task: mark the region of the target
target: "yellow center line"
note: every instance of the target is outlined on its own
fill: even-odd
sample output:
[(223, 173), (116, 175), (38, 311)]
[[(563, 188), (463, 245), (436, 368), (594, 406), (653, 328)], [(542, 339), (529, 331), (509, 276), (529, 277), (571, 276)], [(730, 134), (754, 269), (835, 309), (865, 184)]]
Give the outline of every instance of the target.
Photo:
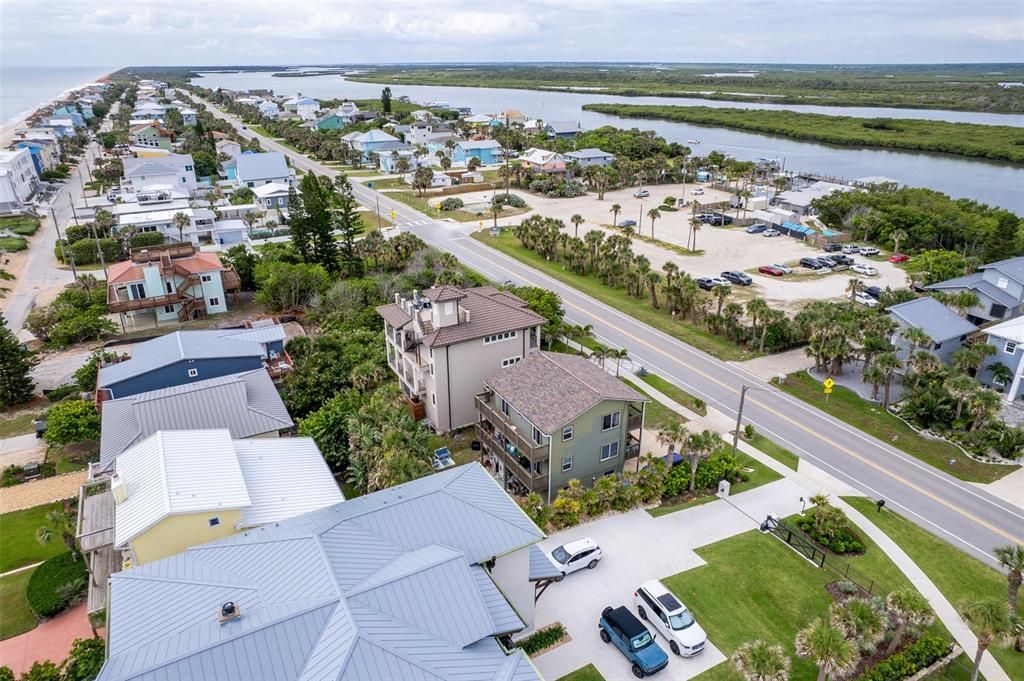
[[(812, 429), (755, 399), (748, 397), (747, 400), (814, 437), (910, 488), (971, 520), (1016, 544), (1024, 544), (1024, 540), (1014, 536), (992, 525), (986, 521), (926, 490), (906, 479), (886, 469), (877, 463), (835, 442), (828, 440)], [(693, 366), (684, 363), (663, 349), (633, 334), (618, 328), (618, 332), (656, 352), (671, 361), (697, 374), (734, 394), (739, 392), (736, 388)], [(479, 256), (493, 265), (511, 275), (520, 276), (503, 265), (485, 256)], [(564, 304), (586, 315), (591, 313), (585, 308), (563, 300)]]

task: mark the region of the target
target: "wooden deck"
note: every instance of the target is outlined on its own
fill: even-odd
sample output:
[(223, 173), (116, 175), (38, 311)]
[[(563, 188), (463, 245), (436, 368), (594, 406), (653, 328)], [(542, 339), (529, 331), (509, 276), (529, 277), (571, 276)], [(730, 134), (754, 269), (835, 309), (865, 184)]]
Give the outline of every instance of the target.
[(91, 613), (107, 608), (107, 594), (109, 575), (120, 570), (122, 565), (120, 551), (114, 551), (114, 499), (106, 480), (84, 484), (80, 490), (77, 535), (80, 547), (88, 562), (90, 577), (87, 594), (87, 611)]

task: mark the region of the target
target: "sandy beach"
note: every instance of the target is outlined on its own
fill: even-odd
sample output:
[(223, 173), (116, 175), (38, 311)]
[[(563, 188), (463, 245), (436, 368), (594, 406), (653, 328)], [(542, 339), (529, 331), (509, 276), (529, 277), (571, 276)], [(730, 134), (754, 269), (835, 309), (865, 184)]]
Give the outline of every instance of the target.
[(0, 128), (0, 148), (5, 148), (13, 142), (15, 132), (19, 129), (26, 127), (26, 121), (40, 110), (51, 106), (65, 99), (73, 92), (83, 89), (92, 83), (107, 81), (112, 71), (68, 89), (51, 99), (40, 103), (31, 110), (27, 110), (8, 121), (4, 122)]

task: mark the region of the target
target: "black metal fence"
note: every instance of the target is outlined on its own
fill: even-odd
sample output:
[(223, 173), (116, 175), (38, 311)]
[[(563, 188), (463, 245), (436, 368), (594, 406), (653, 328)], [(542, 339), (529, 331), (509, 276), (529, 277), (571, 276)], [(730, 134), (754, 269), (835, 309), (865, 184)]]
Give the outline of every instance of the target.
[(843, 579), (852, 582), (869, 595), (886, 596), (890, 590), (866, 576), (847, 562), (826, 550), (800, 529), (771, 515), (761, 524), (761, 530), (772, 534), (813, 563), (820, 567), (829, 569)]

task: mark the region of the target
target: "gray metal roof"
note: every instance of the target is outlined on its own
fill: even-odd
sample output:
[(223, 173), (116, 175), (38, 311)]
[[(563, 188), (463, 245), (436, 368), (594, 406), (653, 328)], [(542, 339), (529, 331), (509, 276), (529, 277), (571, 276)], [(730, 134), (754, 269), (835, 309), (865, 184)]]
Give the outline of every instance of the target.
[(263, 153), (243, 153), (236, 157), (237, 177), (242, 181), (287, 177), (289, 173), (284, 154), (280, 152), (265, 152)]
[(982, 270), (993, 269), (1015, 280), (1019, 283), (1024, 284), (1024, 256), (1020, 256), (980, 266)]
[(531, 354), (492, 377), (485, 380), (485, 385), (503, 398), (545, 434), (552, 434), (581, 414), (594, 407), (604, 400), (649, 401), (646, 397), (581, 356), (542, 352)]
[(926, 290), (970, 290), (988, 298), (992, 301), (1007, 307), (1014, 307), (1022, 302), (1008, 293), (1005, 289), (1001, 289), (991, 282), (986, 280), (984, 272), (979, 271), (968, 275), (926, 286)]
[(958, 315), (954, 311), (930, 296), (926, 296), (914, 300), (889, 307), (888, 312), (906, 325), (922, 329), (930, 336), (933, 342), (941, 342), (977, 331), (977, 327)]
[(106, 401), (102, 404), (102, 421), (100, 451), (100, 463), (104, 469), (108, 468), (117, 456), (136, 443), (161, 430), (185, 430), (226, 428), (234, 439), (242, 439), (289, 428), (294, 425), (267, 371), (263, 369), (249, 371)]
[(545, 129), (549, 129), (553, 132), (557, 134), (572, 132), (579, 132), (580, 128), (579, 123), (575, 121), (551, 121), (545, 125)]
[(529, 551), (529, 581), (537, 581), (556, 578), (562, 574), (560, 569), (554, 564), (549, 555), (536, 545), (532, 545)]
[[(479, 563), (537, 542), (543, 535), (478, 463), (473, 463), (186, 551), (180, 554), (111, 576), (108, 638), (109, 656), (98, 678), (103, 681), (177, 679), (301, 679), (305, 680), (482, 679), (529, 681), (541, 678), (521, 650), (506, 656), (493, 636), (521, 629), (522, 624)], [(233, 600), (242, 616), (222, 624), (216, 619), (221, 605)]]
[(123, 162), (123, 175), (128, 178), (150, 174), (173, 174), (187, 166), (194, 166), (194, 161), (191, 154), (169, 154), (164, 156), (154, 157), (124, 157)]
[(196, 359), (253, 356), (263, 357), (267, 355), (262, 338), (269, 334), (275, 336), (269, 340), (279, 340), (276, 336), (284, 334), (283, 328), (279, 331), (271, 331), (269, 326), (258, 329), (205, 330), (177, 331), (133, 346), (131, 359), (101, 368), (99, 372), (99, 386), (108, 386), (184, 359)]
[(569, 158), (580, 159), (603, 158), (608, 157), (615, 158), (614, 154), (602, 150), (598, 148), (585, 148), (567, 153), (564, 155)]

